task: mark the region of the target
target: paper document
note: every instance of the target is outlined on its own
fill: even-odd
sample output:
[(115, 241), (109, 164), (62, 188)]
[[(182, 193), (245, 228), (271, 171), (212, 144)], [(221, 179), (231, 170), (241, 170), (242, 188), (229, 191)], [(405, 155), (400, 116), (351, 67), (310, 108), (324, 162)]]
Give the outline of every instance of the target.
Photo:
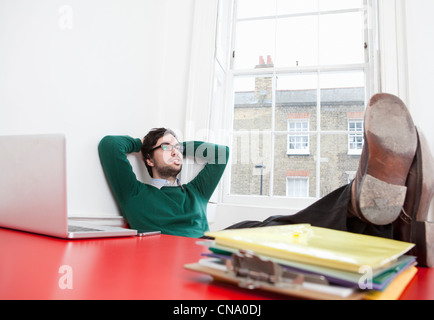
[(411, 249), (415, 244), (382, 238), (316, 227), (306, 224), (290, 225), (243, 229), (233, 229), (206, 233), (207, 236), (215, 238), (216, 244), (243, 250), (249, 250), (256, 253), (285, 260), (295, 261), (353, 272), (359, 272), (360, 268), (368, 266), (374, 270), (384, 267), (393, 262)]

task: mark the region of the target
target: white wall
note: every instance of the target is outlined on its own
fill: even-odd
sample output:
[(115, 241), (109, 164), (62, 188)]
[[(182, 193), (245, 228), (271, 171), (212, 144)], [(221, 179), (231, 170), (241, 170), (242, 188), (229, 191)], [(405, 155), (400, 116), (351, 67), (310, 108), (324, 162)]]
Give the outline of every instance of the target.
[(429, 0), (379, 0), (380, 13), (380, 48), (382, 80), (381, 85), (382, 91), (398, 95), (407, 105), (417, 126), (422, 130), (430, 141), (430, 145), (434, 150), (434, 128), (431, 124), (431, 120), (434, 116), (434, 109), (430, 106), (430, 102), (434, 72), (434, 44), (432, 40), (434, 36), (434, 22), (430, 14), (434, 9), (434, 2)]
[[(408, 104), (416, 124), (423, 133), (428, 141), (432, 154), (434, 151), (434, 128), (433, 124), (434, 118), (434, 103), (433, 99), (434, 85), (434, 41), (434, 21), (431, 16), (434, 11), (434, 1), (430, 0), (405, 0), (406, 12), (406, 19), (408, 66), (409, 100)], [(434, 221), (434, 199), (432, 200), (430, 213), (431, 221)]]
[(104, 177), (97, 152), (98, 141), (106, 134), (127, 134), (141, 138), (150, 128), (158, 126), (168, 126), (179, 132), (184, 132), (186, 95), (187, 89), (193, 8), (194, 0), (69, 0), (60, 2), (56, 0), (0, 0), (0, 135), (62, 132), (67, 135), (69, 209), (72, 215), (85, 216), (111, 216), (119, 214)]
[(408, 64), (408, 70), (409, 76), (408, 80), (409, 86), (409, 107), (414, 115), (415, 121), (423, 130), (430, 143), (431, 149), (434, 150), (434, 128), (433, 124), (434, 114), (434, 103), (433, 99), (434, 79), (434, 22), (432, 18), (432, 12), (434, 12), (434, 1), (430, 0), (406, 0), (406, 12)]

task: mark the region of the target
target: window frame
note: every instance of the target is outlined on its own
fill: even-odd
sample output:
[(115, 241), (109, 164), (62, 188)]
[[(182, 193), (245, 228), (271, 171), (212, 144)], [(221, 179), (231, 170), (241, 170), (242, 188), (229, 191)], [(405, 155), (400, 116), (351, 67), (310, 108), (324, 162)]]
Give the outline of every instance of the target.
[(306, 195), (297, 197), (296, 198), (300, 199), (309, 198), (309, 177), (293, 176), (287, 176), (286, 179), (286, 197), (290, 198), (294, 198), (296, 197), (292, 197), (289, 191), (290, 191), (289, 185), (290, 181), (303, 181), (305, 185), (305, 190), (303, 190), (303, 193)]
[[(306, 73), (337, 72), (349, 70), (347, 66), (324, 66), (319, 69), (318, 66), (305, 67), (275, 68), (271, 71), (265, 68), (260, 70), (233, 70), (233, 62), (234, 54), (231, 49), (228, 53), (228, 64), (224, 65), (216, 59), (215, 63), (216, 67), (215, 71), (219, 76), (222, 83), (221, 91), (224, 92), (224, 102), (221, 104), (223, 112), (212, 112), (220, 115), (219, 122), (211, 119), (210, 126), (210, 132), (217, 130), (223, 131), (226, 144), (231, 146), (233, 134), (232, 129), (233, 103), (233, 96), (231, 93), (233, 80), (235, 76), (249, 76), (268, 75), (273, 77), (273, 84), (275, 87), (276, 83), (275, 77), (278, 74), (292, 73), (301, 71)], [(318, 199), (318, 197), (306, 199), (298, 199), (276, 196), (272, 194), (269, 196), (257, 196), (253, 195), (249, 196), (230, 194), (230, 185), (231, 173), (230, 165), (226, 170), (220, 190), (220, 203), (247, 205), (264, 205), (268, 207), (284, 206), (293, 207), (305, 207)], [(350, 69), (354, 71), (361, 70), (365, 73), (367, 79), (366, 84), (366, 97), (377, 91), (380, 86), (382, 78), (376, 74), (380, 71), (378, 62), (380, 58), (377, 45), (369, 45), (366, 54), (366, 60), (371, 62), (358, 65), (351, 65)], [(377, 27), (377, 0), (365, 0), (367, 4), (364, 9), (369, 13), (369, 25), (365, 30), (365, 39), (368, 39), (369, 44), (378, 42), (377, 35), (374, 31)], [(317, 134), (317, 139), (321, 139), (321, 137), (324, 133), (316, 131), (309, 131), (309, 134)], [(277, 135), (288, 134), (288, 132), (273, 131), (273, 137)], [(233, 49), (234, 42), (234, 38), (229, 35), (226, 39), (230, 42)], [(232, 25), (236, 24), (235, 14), (230, 22)], [(271, 176), (270, 186), (273, 186), (272, 175)], [(319, 193), (319, 186), (317, 186), (317, 196)], [(216, 52), (219, 45), (216, 42)], [(272, 139), (270, 144), (274, 144), (274, 139)], [(222, 120), (221, 114), (225, 115)]]
[[(287, 155), (309, 155), (310, 153), (310, 137), (308, 133), (310, 127), (310, 123), (309, 119), (288, 119), (287, 122), (288, 129), (287, 142)], [(291, 142), (291, 138), (298, 138), (301, 137), (307, 139), (307, 144), (307, 148), (295, 148), (291, 149), (290, 146)], [(307, 124), (307, 126), (306, 130), (294, 131), (291, 130), (290, 125), (292, 124), (301, 124), (303, 129), (304, 129), (302, 125)], [(296, 141), (295, 143), (296, 145), (300, 143), (306, 143), (306, 142), (302, 142)]]
[[(348, 154), (351, 155), (361, 155), (364, 142), (363, 128), (364, 124), (364, 120), (362, 119), (348, 119)], [(362, 140), (361, 144), (361, 148), (352, 148), (351, 146), (354, 144), (359, 144), (356, 140), (356, 142), (352, 141), (352, 138), (360, 138), (360, 136)], [(352, 130), (350, 126), (351, 124), (352, 123), (356, 124), (356, 130)], [(357, 130), (357, 124), (361, 124), (361, 130)]]

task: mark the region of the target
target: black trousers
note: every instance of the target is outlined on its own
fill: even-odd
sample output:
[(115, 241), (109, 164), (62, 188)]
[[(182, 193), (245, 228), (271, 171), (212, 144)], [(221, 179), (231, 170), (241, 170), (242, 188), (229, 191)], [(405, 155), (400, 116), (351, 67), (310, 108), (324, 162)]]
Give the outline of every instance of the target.
[(338, 230), (387, 238), (393, 238), (393, 225), (379, 226), (366, 223), (356, 217), (352, 217), (348, 215), (348, 208), (351, 198), (351, 183), (334, 191), (320, 199), (310, 206), (293, 215), (286, 215), (272, 216), (263, 221), (245, 221), (232, 225), (226, 229), (250, 228), (294, 224), (301, 224), (305, 223), (314, 226)]

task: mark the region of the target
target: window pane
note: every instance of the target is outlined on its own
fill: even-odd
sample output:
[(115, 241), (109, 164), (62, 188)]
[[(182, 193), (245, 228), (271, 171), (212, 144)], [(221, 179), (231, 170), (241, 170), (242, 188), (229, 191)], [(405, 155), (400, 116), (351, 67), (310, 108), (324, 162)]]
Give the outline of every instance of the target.
[(288, 177), (287, 180), (287, 195), (288, 197), (297, 198), (304, 198), (308, 197), (309, 193), (309, 191), (308, 178)]
[(320, 0), (319, 2), (321, 11), (334, 10), (352, 9), (357, 8), (362, 8), (363, 6), (363, 0)]
[(269, 190), (271, 162), (271, 136), (269, 132), (252, 131), (252, 132), (234, 135), (232, 141), (231, 184), (231, 194), (244, 195), (269, 195)]
[(309, 134), (307, 133), (309, 130), (309, 119), (288, 119), (288, 139), (287, 154), (290, 155), (298, 154), (301, 155), (307, 155), (310, 153), (310, 149)]
[(354, 176), (354, 172), (357, 171), (360, 157), (360, 155), (354, 155), (348, 154), (348, 136), (344, 134), (334, 135), (322, 135), (321, 140), (321, 162), (320, 166), (321, 170), (320, 187), (320, 197), (322, 197), (344, 185)]
[(348, 120), (348, 125), (350, 133), (348, 135), (348, 154), (354, 154), (356, 155), (361, 154), (364, 142), (363, 125), (364, 122), (363, 119), (354, 119), (357, 118), (362, 118), (362, 114), (361, 113), (358, 117), (350, 118)]
[(237, 69), (252, 69), (259, 65), (259, 61), (260, 57), (274, 56), (275, 38), (275, 20), (269, 20), (247, 21), (237, 23), (236, 38), (235, 52), (234, 67)]
[(272, 77), (268, 76), (238, 77), (234, 79), (234, 112), (233, 127), (234, 131), (259, 130), (270, 130), (272, 123)]
[(307, 135), (296, 135), (298, 134), (292, 135), (290, 134), (288, 137), (288, 153), (290, 154), (295, 152), (299, 152), (308, 153), (309, 149), (309, 136)]
[(231, 7), (230, 2), (226, 1), (219, 1), (219, 11), (216, 32), (216, 59), (220, 64), (226, 70), (228, 63), (229, 53), (231, 49), (230, 43), (228, 40), (232, 31), (230, 29), (231, 23), (232, 21), (230, 11), (231, 13)]
[(288, 131), (288, 120), (304, 120), (308, 121), (306, 124), (310, 130), (316, 130), (316, 118), (317, 90), (318, 78), (316, 74), (309, 74), (305, 74), (283, 75), (278, 77), (276, 83), (277, 88), (276, 95), (276, 112), (275, 127), (277, 131)]
[(321, 72), (320, 82), (321, 88), (327, 89), (330, 88), (347, 88), (364, 87), (365, 81), (365, 76), (363, 71), (354, 70), (354, 71), (348, 70), (350, 71), (334, 72)]
[(320, 77), (321, 91), (321, 129), (324, 131), (348, 131), (348, 119), (363, 119), (363, 113), (365, 109), (365, 98), (364, 75), (362, 71), (350, 72), (322, 73)]
[(277, 20), (276, 43), (276, 67), (310, 66), (318, 64), (318, 20), (317, 16), (306, 16), (302, 17), (296, 17), (281, 19)]
[(320, 20), (320, 65), (345, 64), (364, 63), (364, 24), (363, 13), (357, 12), (356, 13), (334, 14), (321, 15)]
[(270, 16), (274, 16), (276, 12), (275, 7), (275, 1), (265, 0), (238, 0), (237, 16), (239, 20), (240, 19), (256, 17)]
[(292, 1), (284, 0), (277, 0), (277, 7), (278, 13), (279, 15), (292, 14), (307, 13), (316, 12), (318, 9), (318, 0), (290, 0)]

